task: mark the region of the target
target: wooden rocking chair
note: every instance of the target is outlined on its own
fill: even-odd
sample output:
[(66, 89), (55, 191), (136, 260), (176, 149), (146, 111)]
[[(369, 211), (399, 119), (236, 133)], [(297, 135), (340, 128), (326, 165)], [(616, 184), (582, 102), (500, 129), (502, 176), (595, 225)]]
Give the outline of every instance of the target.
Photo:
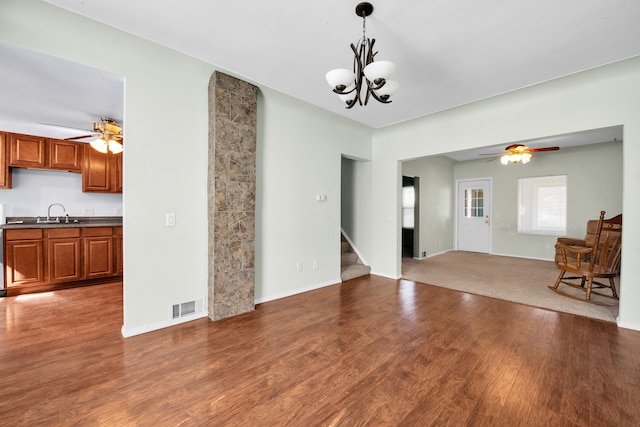
[[(553, 287), (549, 286), (551, 290), (561, 295), (580, 300), (582, 299), (557, 289), (559, 285), (564, 284), (585, 291), (586, 295), (584, 301), (601, 305), (616, 305), (618, 302), (603, 302), (591, 300), (591, 295), (594, 294), (613, 299), (618, 300), (614, 279), (620, 273), (621, 249), (621, 238), (622, 224), (618, 221), (604, 220), (605, 211), (601, 211), (594, 240), (585, 246), (574, 246), (558, 242), (555, 247), (560, 251), (561, 259), (556, 265), (561, 271)], [(612, 295), (606, 295), (593, 289), (610, 288)], [(608, 283), (599, 282), (593, 279), (608, 279)], [(564, 276), (568, 273), (575, 276)], [(575, 283), (576, 279), (580, 283)]]

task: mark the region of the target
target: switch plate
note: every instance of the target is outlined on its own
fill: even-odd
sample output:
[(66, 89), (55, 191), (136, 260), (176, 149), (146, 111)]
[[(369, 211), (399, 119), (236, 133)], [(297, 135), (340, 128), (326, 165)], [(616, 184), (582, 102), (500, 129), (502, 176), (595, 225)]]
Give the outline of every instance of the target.
[(84, 208), (83, 211), (83, 216), (94, 216), (94, 209), (92, 208)]
[(176, 224), (176, 218), (175, 213), (166, 213), (166, 226), (175, 226)]

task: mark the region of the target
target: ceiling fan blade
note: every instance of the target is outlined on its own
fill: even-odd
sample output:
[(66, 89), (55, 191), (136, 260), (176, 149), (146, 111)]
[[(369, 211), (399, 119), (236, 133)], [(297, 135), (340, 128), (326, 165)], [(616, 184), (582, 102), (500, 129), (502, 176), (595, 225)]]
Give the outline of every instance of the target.
[(556, 151), (560, 149), (560, 147), (559, 147), (555, 146), (557, 147), (553, 147), (535, 148), (530, 148), (529, 151), (531, 152), (535, 152), (552, 151)]
[(479, 155), (481, 156), (497, 156), (505, 154), (506, 153), (502, 152), (500, 153), (483, 153)]
[(72, 137), (66, 138), (63, 140), (73, 140), (82, 139), (99, 136), (99, 134), (89, 134), (91, 135), (87, 135)]

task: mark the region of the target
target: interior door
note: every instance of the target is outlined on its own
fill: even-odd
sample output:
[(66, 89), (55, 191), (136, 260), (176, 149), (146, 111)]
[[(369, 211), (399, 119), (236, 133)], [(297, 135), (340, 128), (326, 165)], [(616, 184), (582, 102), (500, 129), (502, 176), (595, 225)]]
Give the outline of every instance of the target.
[(490, 253), (491, 203), (491, 179), (479, 179), (481, 180), (461, 181), (458, 182), (458, 207), (457, 246), (458, 250), (487, 253)]

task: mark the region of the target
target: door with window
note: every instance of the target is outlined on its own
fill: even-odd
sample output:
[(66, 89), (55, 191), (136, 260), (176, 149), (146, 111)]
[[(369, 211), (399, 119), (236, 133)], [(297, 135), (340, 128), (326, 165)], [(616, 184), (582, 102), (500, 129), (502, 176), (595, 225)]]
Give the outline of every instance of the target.
[(457, 249), (467, 251), (489, 253), (490, 249), (491, 179), (482, 179), (481, 180), (463, 181), (458, 181), (457, 198), (458, 202), (457, 237)]

